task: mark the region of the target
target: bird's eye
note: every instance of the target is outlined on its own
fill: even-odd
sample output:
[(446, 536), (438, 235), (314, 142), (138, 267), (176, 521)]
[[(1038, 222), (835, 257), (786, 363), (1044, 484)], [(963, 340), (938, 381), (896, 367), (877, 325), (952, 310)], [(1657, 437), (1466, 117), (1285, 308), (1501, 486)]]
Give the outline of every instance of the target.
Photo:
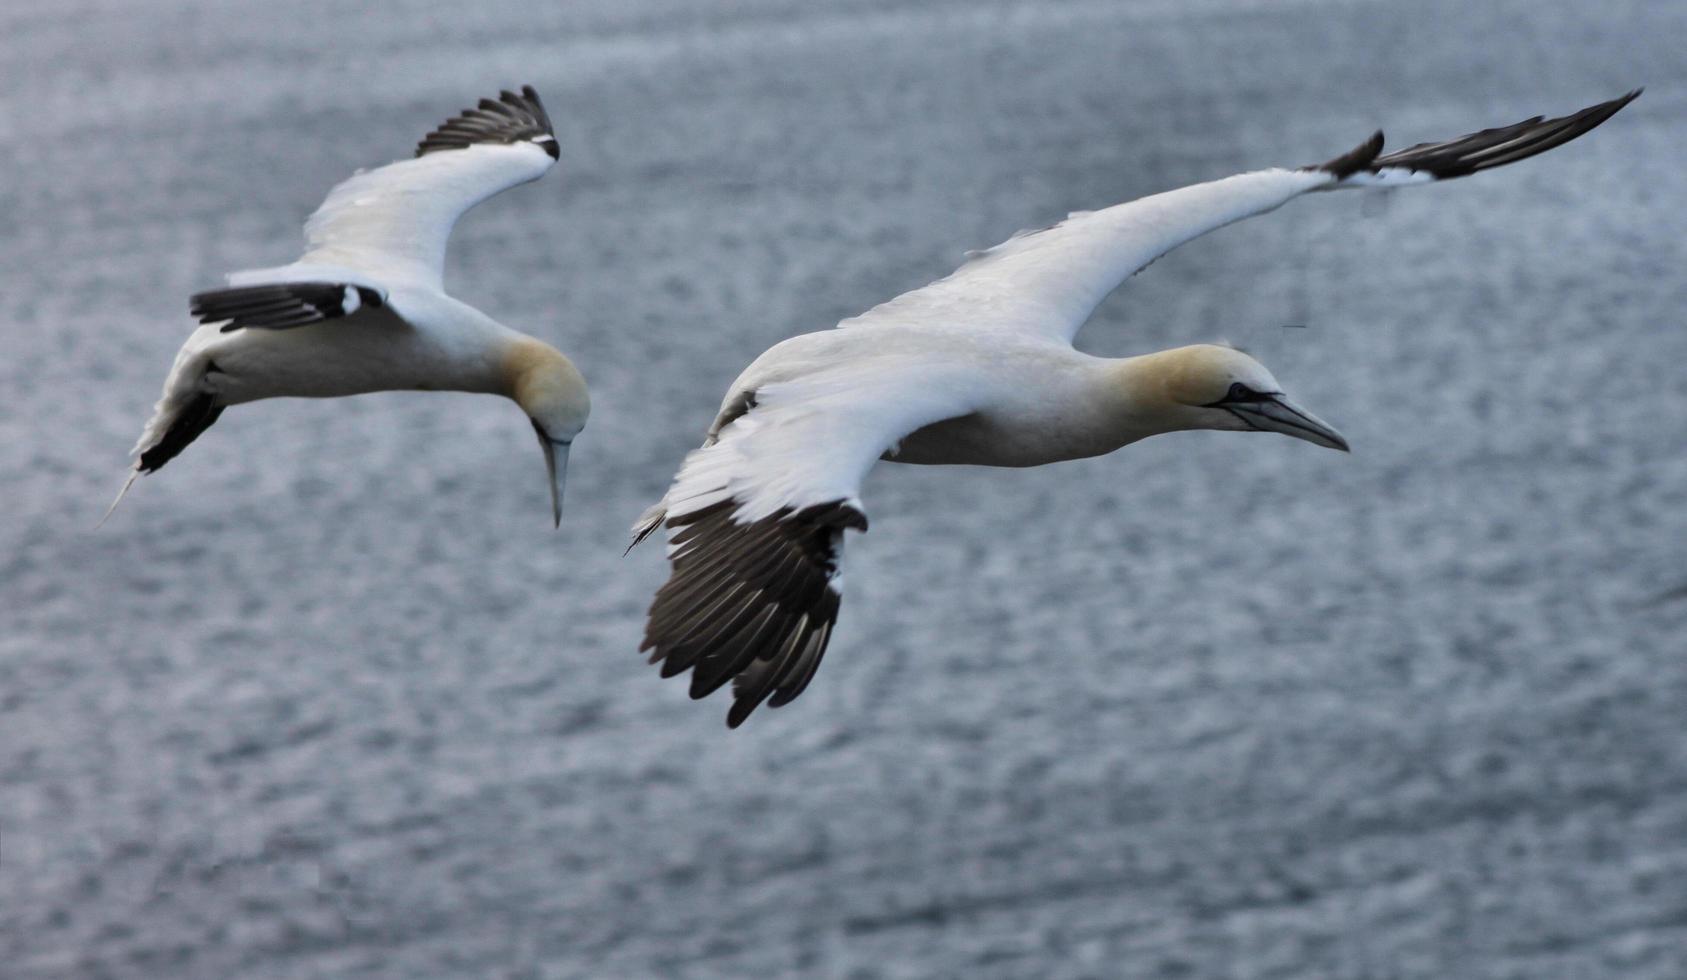
[(1252, 399), (1256, 393), (1242, 382), (1236, 382), (1231, 385), (1226, 396), (1226, 401), (1244, 401)]

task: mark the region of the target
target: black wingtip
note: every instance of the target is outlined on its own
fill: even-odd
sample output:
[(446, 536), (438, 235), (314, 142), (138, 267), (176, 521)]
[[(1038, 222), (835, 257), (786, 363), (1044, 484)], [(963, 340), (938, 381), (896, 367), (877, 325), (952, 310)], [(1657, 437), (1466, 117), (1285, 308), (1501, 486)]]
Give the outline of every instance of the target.
[(690, 671), (689, 697), (700, 700), (731, 682), (734, 700), (727, 719), (730, 728), (739, 727), (764, 700), (776, 707), (791, 701), (806, 687), (823, 657), (841, 601), (835, 583), (844, 529), (866, 529), (866, 520), (857, 508), (842, 499), (797, 510), (785, 508), (759, 520), (739, 524), (733, 517), (739, 503), (730, 499), (695, 512), (668, 519), (664, 525), (673, 531), (672, 573), (652, 602), (641, 650), (666, 678)]
[(1368, 167), (1381, 151), (1384, 144), (1384, 132), (1379, 129), (1371, 137), (1349, 152), (1322, 164), (1304, 168), (1329, 172), (1339, 180)]
[(420, 157), (439, 151), (459, 149), (482, 143), (505, 144), (532, 142), (544, 149), (553, 159), (559, 159), (560, 153), (551, 121), (536, 90), (530, 85), (523, 85), (519, 94), (508, 89), (501, 90), (498, 99), (482, 98), (474, 108), (466, 109), (446, 121), (418, 143), (414, 156)]
[(1539, 115), (1507, 126), (1486, 129), (1447, 141), (1419, 144), (1381, 156), (1381, 131), (1359, 147), (1331, 161), (1304, 169), (1327, 171), (1340, 181), (1360, 172), (1376, 173), (1388, 169), (1425, 173), (1437, 179), (1456, 178), (1532, 157), (1573, 140), (1597, 127), (1639, 96), (1644, 89), (1637, 88), (1624, 95), (1551, 120)]
[(1549, 121), (1549, 123), (1568, 123), (1574, 120), (1580, 128), (1573, 135), (1578, 136), (1600, 125), (1636, 99), (1643, 93), (1645, 87), (1638, 87), (1621, 96), (1586, 108), (1572, 115)]
[(1622, 95), (1603, 104), (1610, 107), (1610, 111), (1606, 118), (1625, 107), (1643, 94), (1645, 90), (1645, 86), (1639, 86)]

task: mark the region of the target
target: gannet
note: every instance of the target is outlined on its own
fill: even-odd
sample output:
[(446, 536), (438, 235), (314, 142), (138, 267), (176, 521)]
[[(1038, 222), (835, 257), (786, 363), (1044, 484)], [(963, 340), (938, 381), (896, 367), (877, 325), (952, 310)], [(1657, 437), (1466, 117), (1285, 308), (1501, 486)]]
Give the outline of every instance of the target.
[(726, 724), (737, 728), (765, 698), (776, 708), (798, 697), (815, 674), (839, 613), (843, 532), (868, 528), (860, 483), (876, 461), (1025, 467), (1105, 454), (1154, 434), (1197, 429), (1279, 433), (1344, 452), (1349, 445), (1335, 429), (1292, 400), (1271, 372), (1241, 350), (1201, 344), (1114, 360), (1075, 351), (1072, 340), (1100, 301), (1125, 279), (1184, 242), (1314, 191), (1407, 186), (1460, 177), (1534, 156), (1589, 132), (1639, 95), (1639, 90), (1561, 118), (1529, 121), (1383, 155), (1381, 131), (1353, 150), (1321, 165), (1245, 173), (1090, 212), (1075, 212), (1053, 227), (1019, 234), (970, 258), (957, 272), (823, 331), (792, 337), (763, 353), (731, 384), (701, 447), (688, 454), (667, 493), (634, 524), (634, 545), (659, 527), (668, 529), (670, 576), (650, 606), (643, 645), (666, 678), (691, 669), (690, 695), (700, 699), (732, 679), (734, 700)]
[(227, 406), (273, 397), (334, 397), (389, 390), (447, 390), (496, 394), (513, 399), (529, 417), (545, 457), (554, 523), (558, 527), (570, 444), (583, 428), (590, 408), (585, 380), (567, 357), (537, 338), (515, 331), (444, 293), (442, 278), (447, 239), (457, 219), (469, 208), (501, 191), (539, 178), (557, 162), (560, 147), (538, 94), (529, 85), (518, 94), (506, 91), (452, 117), (420, 141), (413, 157), (355, 175), (335, 186), (305, 224), (306, 252), (290, 265), (230, 273), (227, 288), (194, 294), (189, 308), (201, 323), (178, 353), (151, 418), (132, 452), (136, 458), (108, 516), (139, 475), (159, 470), (216, 421)]

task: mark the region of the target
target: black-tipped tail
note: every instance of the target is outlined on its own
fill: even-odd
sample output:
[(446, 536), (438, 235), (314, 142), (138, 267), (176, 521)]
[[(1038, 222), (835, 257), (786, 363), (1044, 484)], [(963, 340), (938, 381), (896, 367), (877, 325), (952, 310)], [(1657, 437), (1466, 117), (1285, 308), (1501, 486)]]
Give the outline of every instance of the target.
[(215, 396), (209, 393), (200, 393), (178, 413), (160, 440), (140, 454), (136, 467), (139, 472), (148, 473), (156, 471), (176, 456), (216, 421), (226, 406), (215, 404)]

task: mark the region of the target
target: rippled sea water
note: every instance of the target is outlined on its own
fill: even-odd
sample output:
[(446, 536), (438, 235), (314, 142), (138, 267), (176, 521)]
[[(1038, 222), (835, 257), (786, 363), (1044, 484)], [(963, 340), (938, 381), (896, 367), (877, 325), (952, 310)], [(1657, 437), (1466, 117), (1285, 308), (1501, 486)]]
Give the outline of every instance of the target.
[[(693, 2), (291, 4), (10, 0), (0, 13), (0, 339), (0, 591), (0, 974), (8, 978), (643, 977), (1677, 978), (1687, 974), (1687, 422), (1687, 104), (1683, 4), (1266, 2)], [(621, 557), (625, 526), (657, 495), (739, 369), (763, 349), (947, 273), (965, 252), (1065, 214), (1252, 167), (1322, 161), (1384, 126), (1396, 146), (1588, 105), (1642, 83), (1648, 94), (1590, 137), (1503, 172), (1392, 196), (1320, 195), (1182, 248), (1106, 302), (1080, 344), (1116, 355), (1223, 337), (1247, 347), (1356, 446), (1350, 457), (1280, 438), (1182, 433), (1104, 458), (1027, 471), (880, 467), (865, 488), (874, 530), (850, 542), (844, 615), (824, 669), (801, 700), (728, 733), (721, 698), (695, 704), (636, 655), (644, 606), (665, 572), (658, 547)], [(335, 180), (390, 159), (473, 98), (526, 81), (547, 98), (564, 154), (558, 172), (475, 210), (458, 228), (447, 277), (456, 294), (568, 351), (592, 381), (596, 411), (574, 454), (566, 524), (551, 533), (540, 457), (516, 408), (489, 397), (408, 394), (239, 407), (93, 531), (188, 322), (185, 298), (231, 269), (291, 260), (302, 220)]]

